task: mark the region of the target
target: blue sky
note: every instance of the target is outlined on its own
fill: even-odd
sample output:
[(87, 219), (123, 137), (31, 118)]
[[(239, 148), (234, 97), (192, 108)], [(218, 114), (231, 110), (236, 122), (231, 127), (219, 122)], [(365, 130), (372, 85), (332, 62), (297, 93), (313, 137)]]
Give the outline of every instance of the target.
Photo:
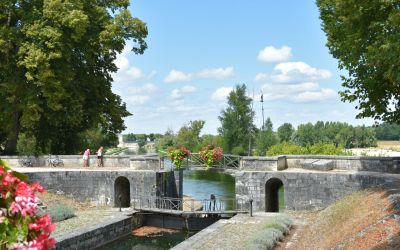
[(264, 93), (265, 117), (271, 117), (275, 129), (286, 121), (296, 126), (301, 123), (319, 121), (341, 121), (353, 124), (372, 124), (371, 120), (355, 120), (356, 111), (353, 104), (342, 103), (337, 93), (341, 89), (340, 72), (337, 68), (337, 62), (329, 53), (325, 46), (326, 38), (322, 30), (317, 8), (313, 0), (282, 0), (278, 1), (266, 0), (204, 0), (200, 1), (166, 0), (138, 0), (131, 2), (130, 10), (132, 14), (147, 23), (149, 34), (147, 38), (148, 48), (143, 55), (136, 55), (129, 51), (129, 44), (116, 61), (119, 71), (114, 76), (113, 90), (127, 103), (128, 110), (134, 115), (125, 119), (127, 130), (123, 133), (164, 133), (169, 127), (176, 131), (184, 124), (192, 120), (206, 120), (203, 133), (216, 134), (220, 124), (218, 117), (221, 111), (226, 105), (226, 96), (235, 85), (245, 83), (252, 97), (254, 88), (254, 110), (256, 114), (255, 122), (258, 127), (262, 124), (260, 93)]

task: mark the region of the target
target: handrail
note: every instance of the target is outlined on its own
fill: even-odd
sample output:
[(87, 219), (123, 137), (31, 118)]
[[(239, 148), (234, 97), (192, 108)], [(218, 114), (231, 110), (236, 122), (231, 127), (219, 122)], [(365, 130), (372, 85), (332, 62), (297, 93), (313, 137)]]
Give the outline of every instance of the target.
[(154, 210), (177, 211), (182, 211), (183, 207), (189, 208), (188, 211), (194, 212), (196, 208), (195, 204), (200, 202), (202, 205), (201, 212), (218, 212), (222, 213), (225, 211), (232, 211), (245, 212), (249, 210), (249, 202), (242, 199), (232, 198), (223, 198), (205, 199), (198, 201), (193, 199), (173, 198), (169, 197), (151, 196), (135, 196), (134, 203), (134, 209), (145, 210)]

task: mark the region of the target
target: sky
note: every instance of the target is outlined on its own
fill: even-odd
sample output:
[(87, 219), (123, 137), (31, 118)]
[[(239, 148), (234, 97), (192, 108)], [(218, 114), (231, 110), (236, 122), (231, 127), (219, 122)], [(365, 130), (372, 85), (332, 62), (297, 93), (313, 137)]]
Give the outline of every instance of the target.
[(246, 84), (249, 96), (254, 97), (253, 106), (256, 126), (261, 127), (262, 119), (260, 96), (263, 92), (265, 119), (270, 116), (275, 130), (282, 124), (288, 122), (296, 127), (302, 123), (321, 121), (339, 121), (357, 125), (374, 123), (369, 119), (355, 119), (357, 112), (355, 105), (341, 102), (338, 91), (342, 89), (339, 75), (347, 73), (339, 71), (337, 60), (330, 55), (326, 43), (326, 37), (321, 28), (317, 6), (313, 0), (282, 0), (278, 1), (266, 0), (204, 0), (200, 1), (166, 0), (137, 0), (131, 2), (130, 10), (133, 16), (137, 17), (147, 24), (149, 34), (146, 40), (148, 48), (143, 55), (137, 55), (130, 51), (131, 43), (127, 43), (124, 52), (120, 54), (115, 62), (119, 69), (114, 75), (113, 91), (121, 96), (132, 116), (125, 118), (126, 130), (122, 133), (163, 133), (168, 129), (172, 129), (176, 132), (185, 124), (192, 120), (205, 120), (205, 125), (201, 134), (216, 134), (220, 123), (218, 117), (227, 105), (227, 95), (237, 84)]

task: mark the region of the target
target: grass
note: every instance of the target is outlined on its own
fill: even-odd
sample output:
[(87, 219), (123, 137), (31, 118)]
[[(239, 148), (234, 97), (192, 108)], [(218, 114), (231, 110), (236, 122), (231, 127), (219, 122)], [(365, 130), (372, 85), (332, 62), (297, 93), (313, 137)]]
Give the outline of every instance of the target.
[(383, 149), (390, 150), (398, 152), (400, 152), (400, 141), (378, 141), (377, 144), (378, 144), (378, 148)]
[[(393, 213), (392, 204), (388, 199), (385, 190), (366, 190), (353, 193), (343, 198), (319, 213), (315, 219), (301, 234), (299, 240), (293, 249), (328, 249), (335, 248), (340, 245), (342, 249), (385, 249), (394, 242), (390, 239), (400, 234), (400, 225), (388, 219), (382, 225), (381, 219)], [(399, 249), (400, 244), (393, 248), (391, 249)], [(386, 246), (382, 248), (373, 248), (378, 246)]]

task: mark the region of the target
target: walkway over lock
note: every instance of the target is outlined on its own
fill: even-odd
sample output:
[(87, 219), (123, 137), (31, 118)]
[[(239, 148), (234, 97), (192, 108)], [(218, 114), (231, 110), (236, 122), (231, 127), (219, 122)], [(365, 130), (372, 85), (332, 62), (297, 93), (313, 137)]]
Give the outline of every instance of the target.
[[(227, 214), (248, 213), (250, 206), (249, 202), (242, 199), (229, 198), (211, 199), (206, 199), (198, 201), (193, 199), (174, 198), (166, 197), (144, 196), (137, 196), (134, 200), (134, 209), (139, 211), (161, 213), (165, 214), (184, 215), (218, 214)], [(196, 210), (196, 204), (200, 204), (201, 202), (202, 206), (200, 209)]]
[[(240, 165), (241, 156), (237, 155), (225, 154), (223, 154), (221, 160), (217, 162), (216, 161), (212, 167), (217, 168), (222, 168), (239, 169)], [(183, 163), (182, 167), (194, 168), (201, 167), (205, 167), (205, 161), (201, 158), (199, 153), (191, 153)], [(172, 163), (168, 162), (168, 163), (164, 160), (169, 158), (166, 155), (162, 161), (161, 160), (162, 168), (165, 168), (166, 166), (171, 167)]]

